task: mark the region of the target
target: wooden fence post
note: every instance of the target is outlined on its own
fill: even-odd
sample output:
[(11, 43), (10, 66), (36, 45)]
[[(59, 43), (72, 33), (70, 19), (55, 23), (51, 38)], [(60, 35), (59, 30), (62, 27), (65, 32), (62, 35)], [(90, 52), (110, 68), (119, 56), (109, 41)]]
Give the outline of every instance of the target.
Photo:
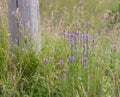
[(24, 37), (28, 37), (27, 42), (27, 43), (24, 43), (26, 47), (26, 44), (28, 44), (29, 40), (30, 42), (34, 42), (34, 46), (33, 48), (37, 50), (39, 50), (41, 46), (40, 42), (41, 36), (40, 38), (39, 25), (39, 0), (7, 0), (8, 6), (8, 15), (9, 27), (10, 39), (10, 43), (12, 46), (15, 45), (19, 45), (19, 43), (23, 42), (21, 41), (26, 42), (26, 38)]

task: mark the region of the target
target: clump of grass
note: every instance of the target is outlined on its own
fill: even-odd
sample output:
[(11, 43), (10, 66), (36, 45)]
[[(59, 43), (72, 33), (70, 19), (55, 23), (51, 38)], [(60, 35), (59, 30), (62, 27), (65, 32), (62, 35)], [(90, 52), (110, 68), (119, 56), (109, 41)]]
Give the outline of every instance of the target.
[[(0, 89), (0, 94), (3, 96), (8, 97), (15, 97), (28, 96), (35, 97), (39, 96), (46, 97), (52, 97), (56, 96), (61, 97), (72, 97), (78, 96), (87, 97), (93, 97), (100, 96), (98, 97), (106, 96), (110, 96), (110, 95), (119, 97), (119, 76), (120, 78), (119, 69), (119, 46), (117, 41), (115, 44), (115, 42), (111, 40), (106, 36), (101, 36), (97, 34), (92, 34), (90, 28), (88, 32), (84, 31), (84, 32), (79, 30), (69, 33), (71, 32), (64, 31), (63, 35), (57, 36), (51, 36), (50, 37), (51, 33), (44, 33), (43, 37), (42, 38), (42, 48), (39, 54), (38, 54), (30, 48), (21, 49), (20, 47), (16, 48), (16, 53), (12, 54), (12, 57), (9, 56), (9, 52), (7, 51), (8, 47), (6, 45), (4, 49), (5, 51), (4, 53), (3, 50), (2, 41), (0, 45), (0, 49), (1, 69), (0, 76), (1, 74)], [(112, 47), (111, 49), (110, 47), (112, 42), (113, 42)]]
[[(109, 87), (108, 82), (110, 85), (111, 75), (106, 74), (106, 72), (108, 72), (114, 68), (110, 68), (111, 60), (111, 59), (114, 60), (113, 56), (113, 52), (111, 52), (111, 47), (110, 49), (111, 42), (112, 41), (108, 40), (106, 36), (102, 37), (94, 34), (94, 38), (91, 33), (91, 35), (87, 33), (83, 33), (79, 34), (81, 36), (77, 36), (79, 31), (77, 32), (76, 30), (76, 33), (64, 32), (63, 35), (65, 35), (60, 37), (62, 38), (57, 38), (57, 42), (55, 37), (50, 38), (48, 34), (45, 39), (45, 48), (43, 44), (42, 54), (41, 52), (42, 59), (41, 61), (44, 66), (43, 75), (45, 74), (45, 78), (43, 76), (43, 83), (45, 80), (46, 84), (45, 92), (49, 93), (45, 95), (52, 97), (51, 96), (57, 95), (62, 96), (69, 96), (67, 97), (73, 96), (73, 97), (77, 95), (89, 97), (98, 96), (102, 97), (104, 95), (113, 95), (115, 91), (111, 93), (113, 87)], [(90, 54), (86, 51), (90, 50)], [(81, 55), (83, 58), (82, 62), (81, 59)], [(46, 63), (44, 60), (45, 58), (47, 61)], [(41, 72), (41, 65), (39, 68)], [(116, 57), (116, 52), (114, 52), (114, 53)], [(109, 78), (106, 80), (107, 76)], [(62, 60), (62, 65), (61, 62), (61, 58)], [(115, 66), (115, 63), (112, 64)], [(88, 54), (90, 55), (85, 55)], [(110, 56), (112, 57), (107, 57)]]

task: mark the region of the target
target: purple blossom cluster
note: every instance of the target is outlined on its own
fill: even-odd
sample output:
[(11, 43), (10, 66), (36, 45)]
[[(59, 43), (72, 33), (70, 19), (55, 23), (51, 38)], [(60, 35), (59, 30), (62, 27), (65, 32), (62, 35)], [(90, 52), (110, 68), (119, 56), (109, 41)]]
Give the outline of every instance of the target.
[(75, 57), (74, 59), (74, 56), (68, 56), (68, 61), (74, 61)]
[[(72, 33), (68, 32), (66, 35), (66, 39), (67, 39), (70, 41), (66, 44), (69, 45), (70, 43), (70, 49), (71, 47), (70, 55), (72, 56), (68, 56), (68, 61), (71, 62), (79, 58), (78, 57), (80, 58), (80, 63), (87, 64), (91, 50), (89, 46), (95, 47), (94, 46), (96, 42), (95, 38), (91, 39), (88, 30), (85, 34), (83, 31), (83, 33), (79, 30), (76, 32)], [(90, 21), (86, 21), (88, 22), (85, 24), (90, 25)], [(67, 37), (68, 35), (68, 39)]]
[[(70, 48), (70, 51), (67, 57), (68, 58), (68, 62), (70, 62), (78, 60), (79, 57), (79, 60), (80, 64), (87, 64), (89, 57), (89, 56), (91, 52), (91, 48), (90, 50), (89, 46), (95, 47), (94, 46), (96, 42), (95, 38), (91, 39), (88, 30), (85, 34), (84, 31), (82, 34), (82, 31), (78, 30), (76, 32), (72, 33), (68, 32), (68, 34), (64, 29), (63, 34), (65, 40), (67, 40), (63, 42), (66, 42), (63, 44), (67, 44), (65, 46), (67, 45), (68, 48)], [(65, 64), (65, 59), (60, 58), (59, 63), (61, 65)], [(114, 43), (110, 46), (113, 48), (117, 47), (116, 46), (115, 43)], [(48, 59), (46, 58), (44, 58), (44, 63), (48, 63)], [(88, 25), (90, 25), (90, 22), (88, 21), (85, 23)]]
[(88, 33), (87, 33), (83, 35), (85, 36), (84, 37), (87, 42), (89, 38), (89, 37)]
[(60, 65), (64, 64), (64, 60), (62, 59), (61, 58), (59, 63), (62, 64)]
[[(65, 45), (64, 45), (67, 50), (65, 54), (64, 53), (66, 49), (62, 50), (61, 51), (62, 54), (61, 55), (57, 55), (59, 56), (56, 63), (60, 64), (55, 67), (60, 67), (60, 73), (62, 74), (61, 78), (62, 80), (66, 80), (68, 78), (67, 75), (68, 74), (73, 70), (73, 72), (75, 71), (74, 68), (76, 64), (80, 64), (82, 66), (86, 67), (89, 63), (90, 55), (92, 55), (92, 52), (95, 48), (96, 43), (96, 39), (93, 37), (91, 37), (90, 33), (88, 31), (84, 32), (83, 32), (79, 30), (76, 30), (78, 31), (71, 33), (73, 32), (69, 32), (63, 31), (63, 34), (62, 34), (64, 38)], [(116, 42), (114, 42), (110, 45), (113, 52), (113, 54), (117, 46)], [(43, 61), (45, 64), (49, 63), (48, 59), (46, 58), (44, 58)], [(90, 25), (90, 21), (87, 21), (86, 24), (89, 25)], [(67, 59), (64, 59), (65, 58)]]
[[(65, 55), (64, 56), (68, 57), (67, 58), (67, 59), (68, 60), (64, 59), (63, 58), (63, 53), (59, 60), (60, 61), (56, 63), (58, 63), (64, 67), (67, 62), (71, 63), (73, 64), (74, 62), (78, 63), (78, 62), (82, 65), (87, 65), (89, 61), (89, 55), (91, 54), (91, 50), (94, 50), (90, 48), (93, 47), (94, 47), (95, 43), (96, 43), (96, 39), (94, 38), (91, 39), (90, 33), (88, 31), (84, 32), (83, 32), (79, 30), (76, 31), (72, 33), (70, 32), (66, 32), (64, 29), (63, 33), (64, 41), (66, 45), (64, 45), (67, 49), (68, 47), (70, 51), (69, 51), (67, 55)], [(46, 58), (44, 58), (44, 63), (48, 63), (48, 59)], [(116, 47), (115, 43), (113, 43), (111, 47), (114, 48)], [(68, 69), (64, 69), (64, 71), (63, 69), (64, 73), (67, 73), (68, 71)], [(89, 25), (90, 25), (90, 21), (87, 21), (86, 24)], [(64, 74), (63, 79), (65, 79), (66, 75), (66, 74)]]

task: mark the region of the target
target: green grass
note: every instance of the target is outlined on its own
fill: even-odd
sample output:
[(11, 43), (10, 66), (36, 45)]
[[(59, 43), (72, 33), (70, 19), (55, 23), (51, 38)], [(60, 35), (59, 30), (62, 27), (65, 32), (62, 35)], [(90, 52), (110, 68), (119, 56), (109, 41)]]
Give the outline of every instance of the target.
[[(50, 36), (50, 34), (46, 33), (42, 38), (42, 47), (41, 51), (39, 55), (36, 55), (35, 52), (27, 48), (27, 51), (24, 51), (18, 50), (16, 54), (14, 54), (12, 58), (8, 55), (10, 53), (2, 52), (2, 46), (0, 50), (1, 52), (0, 57), (2, 62), (1, 63), (1, 78), (0, 82), (1, 90), (1, 95), (4, 97), (25, 97), (25, 95), (29, 95), (31, 97), (75, 97), (79, 95), (78, 97), (105, 97), (109, 95), (113, 96), (114, 97), (118, 97), (120, 96), (119, 92), (120, 88), (119, 85), (120, 75), (119, 68), (120, 70), (119, 61), (119, 56), (120, 52), (119, 49), (119, 45), (116, 50), (111, 52), (111, 48), (110, 47), (111, 41), (107, 39), (107, 35), (101, 38), (101, 36), (96, 35), (96, 44), (89, 57), (89, 61), (85, 67), (79, 61), (79, 53), (73, 62), (68, 62), (68, 54), (70, 54), (72, 50), (68, 47), (64, 46), (64, 41), (68, 41), (63, 39), (65, 38), (60, 37)], [(65, 63), (62, 65), (60, 65), (59, 62), (61, 55)], [(44, 57), (48, 59), (48, 63), (44, 63), (43, 61)], [(69, 70), (66, 74), (65, 72), (64, 74), (64, 69), (69, 69)], [(66, 75), (66, 80), (63, 80), (63, 76), (65, 76), (65, 73)]]
[[(93, 0), (84, 0), (84, 2), (82, 0), (80, 4), (84, 3), (79, 7), (78, 0), (63, 0), (57, 1), (59, 0), (44, 1), (40, 1), (41, 8), (42, 34), (41, 41), (42, 47), (40, 52), (36, 54), (36, 51), (32, 50), (30, 46), (26, 47), (27, 48), (16, 47), (14, 53), (10, 53), (8, 34), (6, 29), (7, 27), (3, 22), (2, 17), (0, 17), (0, 97), (120, 97), (120, 92), (119, 94), (120, 88), (120, 62), (119, 29), (115, 30), (111, 30), (107, 32), (107, 25), (108, 21), (103, 21), (99, 20), (99, 15), (107, 9), (115, 10), (116, 7), (110, 5), (114, 4), (108, 0), (102, 2), (102, 5), (99, 0), (95, 0), (95, 2), (90, 2)], [(78, 37), (74, 40), (72, 45), (70, 45), (68, 37), (64, 37), (62, 32), (64, 28), (68, 35), (68, 31), (77, 33), (78, 28), (80, 28), (81, 33), (86, 33), (88, 30), (89, 36), (89, 40), (87, 43), (85, 39), (80, 43), (80, 37), (76, 36)], [(81, 55), (88, 58), (86, 65), (84, 62), (80, 63)], [(68, 58), (70, 55), (75, 57), (74, 61), (69, 61)], [(116, 42), (117, 48), (111, 48), (111, 44)], [(83, 51), (84, 53), (88, 50), (90, 51), (90, 55), (82, 55)], [(92, 47), (92, 40), (94, 37), (96, 41), (94, 47)], [(50, 25), (47, 26), (46, 19), (51, 20)], [(73, 24), (74, 18), (79, 20), (77, 24)], [(86, 26), (86, 20), (90, 20), (91, 24)], [(73, 50), (75, 49), (77, 44), (77, 54), (74, 54)], [(83, 43), (86, 43), (87, 48), (83, 49)], [(64, 64), (60, 64), (60, 59), (63, 59)], [(62, 17), (64, 23), (59, 23)], [(43, 62), (45, 57), (49, 62)], [(53, 10), (54, 18), (50, 15)], [(77, 6), (78, 10), (74, 10), (74, 6)], [(58, 29), (54, 29), (56, 24)], [(95, 7), (97, 11), (94, 12)], [(119, 3), (119, 0), (115, 2)], [(114, 28), (115, 23), (112, 27)], [(51, 31), (51, 26), (53, 28)]]

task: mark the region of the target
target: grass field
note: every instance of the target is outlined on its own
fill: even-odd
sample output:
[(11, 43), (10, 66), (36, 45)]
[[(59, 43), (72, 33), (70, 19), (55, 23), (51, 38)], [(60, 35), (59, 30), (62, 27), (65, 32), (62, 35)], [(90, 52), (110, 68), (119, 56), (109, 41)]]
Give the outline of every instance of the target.
[(9, 35), (7, 29), (7, 11), (6, 4), (5, 0), (0, 1), (0, 97), (120, 97), (120, 33), (120, 1), (118, 0), (40, 0), (40, 13), (41, 23), (40, 27), (41, 31), (41, 42), (42, 46), (41, 50), (38, 54), (29, 47), (23, 48), (17, 46), (15, 53), (11, 53), (9, 50)]

